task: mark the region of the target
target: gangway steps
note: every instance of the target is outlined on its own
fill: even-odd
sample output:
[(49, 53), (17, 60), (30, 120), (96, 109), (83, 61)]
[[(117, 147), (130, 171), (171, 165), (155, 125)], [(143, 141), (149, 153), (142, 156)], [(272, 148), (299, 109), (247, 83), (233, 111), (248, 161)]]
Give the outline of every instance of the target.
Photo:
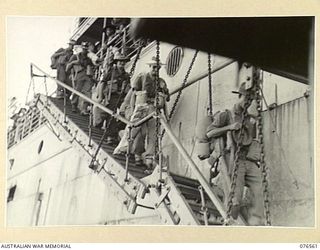
[[(203, 210), (201, 204), (201, 198), (199, 190), (200, 183), (196, 180), (182, 176), (177, 175), (170, 173), (170, 175), (175, 183), (176, 186), (184, 198), (185, 201), (192, 211), (198, 220), (200, 224), (205, 225), (203, 214)], [(66, 113), (67, 119), (69, 119), (75, 124), (89, 137), (89, 116), (84, 116), (77, 112), (72, 112), (70, 103), (68, 100), (66, 107)], [(207, 194), (205, 192), (205, 200), (208, 216), (208, 225), (222, 225), (222, 218), (217, 210), (210, 200)], [(132, 156), (130, 156), (129, 161), (129, 171), (135, 178), (141, 179), (147, 176), (149, 174), (145, 173), (146, 167), (145, 165), (136, 165), (134, 160)], [(123, 155), (113, 155), (114, 148), (118, 145), (114, 144), (109, 145), (104, 141), (102, 144), (101, 150), (106, 152), (124, 168), (126, 163), (126, 157)], [(99, 128), (92, 127), (91, 134), (91, 138), (95, 143), (99, 143), (103, 134), (103, 130)], [(63, 114), (64, 108), (64, 100), (51, 97), (47, 97), (53, 105), (54, 104)]]
[[(73, 122), (85, 133), (89, 136), (89, 116), (84, 116), (77, 112), (72, 112), (71, 105), (69, 101), (67, 101), (66, 108), (66, 116)], [(130, 155), (129, 162), (129, 172), (135, 177), (140, 179), (148, 175), (144, 171), (146, 170), (146, 166), (142, 164), (143, 165), (136, 165), (133, 157)], [(112, 154), (114, 150), (117, 145), (113, 144), (109, 145), (104, 141), (102, 145), (101, 149), (110, 154), (123, 168), (125, 167), (126, 159), (125, 155), (118, 155), (120, 154), (114, 155)], [(99, 128), (92, 127), (91, 137), (94, 142), (99, 143), (104, 131)], [(63, 112), (64, 108), (64, 100), (51, 97), (48, 97), (51, 102), (61, 111)]]
[[(170, 175), (173, 179), (176, 184), (176, 186), (184, 197), (190, 207), (200, 223), (200, 224), (205, 225), (201, 203), (201, 198), (199, 190), (200, 183), (196, 180), (182, 176), (171, 173)], [(223, 220), (220, 214), (210, 200), (208, 195), (204, 192), (205, 201), (208, 214), (208, 225), (223, 225)]]

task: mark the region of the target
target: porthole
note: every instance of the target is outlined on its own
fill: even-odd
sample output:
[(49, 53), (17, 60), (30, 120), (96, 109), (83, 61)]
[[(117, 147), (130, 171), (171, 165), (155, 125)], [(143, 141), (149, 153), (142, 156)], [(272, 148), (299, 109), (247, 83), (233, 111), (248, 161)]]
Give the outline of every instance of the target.
[(167, 58), (166, 63), (166, 71), (168, 76), (172, 77), (176, 75), (176, 74), (179, 70), (182, 62), (183, 54), (183, 48), (179, 47), (176, 47), (172, 49)]
[(42, 150), (44, 142), (42, 141), (44, 140), (42, 140), (39, 145), (38, 148), (38, 154), (40, 154)]

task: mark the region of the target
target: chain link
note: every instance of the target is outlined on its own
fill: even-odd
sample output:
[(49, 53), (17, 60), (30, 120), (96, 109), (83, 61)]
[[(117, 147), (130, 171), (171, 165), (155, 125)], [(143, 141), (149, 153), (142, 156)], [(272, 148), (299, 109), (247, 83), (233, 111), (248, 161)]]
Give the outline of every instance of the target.
[(263, 190), (264, 202), (264, 209), (265, 213), (266, 225), (269, 226), (271, 225), (271, 219), (269, 205), (269, 201), (268, 184), (267, 175), (268, 169), (265, 161), (264, 146), (263, 130), (262, 109), (262, 96), (260, 93), (261, 88), (260, 87), (261, 82), (262, 82), (260, 78), (260, 69), (255, 69), (254, 74), (253, 80), (254, 82), (254, 87), (256, 95), (257, 106), (258, 114), (257, 124), (258, 130), (258, 138), (261, 150), (260, 153), (260, 166), (262, 173)]
[(252, 99), (251, 97), (250, 97), (245, 100), (244, 108), (241, 114), (241, 120), (240, 135), (237, 141), (236, 145), (236, 149), (234, 163), (233, 171), (232, 175), (230, 192), (229, 194), (227, 206), (227, 213), (226, 222), (230, 221), (232, 206), (233, 208), (233, 199), (235, 194), (235, 190), (237, 177), (239, 165), (239, 160), (240, 152), (242, 148), (242, 142), (244, 135), (244, 124), (246, 117), (247, 119), (248, 112), (247, 110), (251, 103)]
[(130, 71), (129, 73), (131, 79), (133, 75), (138, 61), (139, 60), (142, 49), (144, 46), (144, 42), (145, 41), (141, 40), (139, 42), (139, 48), (138, 48), (136, 56)]
[(154, 154), (155, 160), (159, 158), (159, 150), (160, 146), (159, 144), (160, 130), (160, 122), (159, 117), (160, 113), (159, 100), (160, 82), (159, 76), (160, 60), (160, 43), (157, 39), (156, 44), (156, 61), (157, 65), (156, 70), (156, 75), (155, 79), (156, 87), (156, 95), (155, 99), (156, 113), (156, 124), (155, 143), (155, 150)]
[[(173, 116), (173, 115), (175, 111), (183, 90), (185, 85), (186, 85), (188, 78), (193, 67), (195, 61), (198, 54), (198, 51), (196, 51), (193, 57), (191, 62), (184, 79), (182, 83), (181, 87), (175, 100), (171, 110), (168, 117), (168, 122), (170, 121)], [(165, 134), (165, 130), (162, 130), (161, 138), (163, 138), (164, 134)]]
[(209, 91), (209, 115), (212, 116), (213, 114), (213, 109), (212, 104), (213, 106), (212, 99), (212, 83), (211, 66), (211, 55), (212, 54), (208, 53), (208, 75)]
[[(269, 200), (268, 185), (267, 174), (268, 170), (267, 166), (265, 162), (264, 145), (263, 134), (262, 108), (262, 101), (260, 93), (260, 88), (259, 86), (261, 82), (260, 77), (260, 69), (254, 69), (253, 82), (253, 89), (255, 92), (255, 96), (257, 103), (258, 116), (257, 121), (258, 133), (258, 137), (261, 150), (260, 153), (260, 166), (262, 170), (263, 184), (264, 208), (265, 211), (266, 225), (270, 226), (271, 222), (269, 206)], [(244, 123), (246, 118), (248, 114), (247, 110), (250, 105), (252, 101), (252, 96), (245, 101), (244, 109), (241, 115), (241, 120), (240, 137), (237, 141), (237, 149), (235, 153), (234, 167), (233, 172), (232, 178), (231, 189), (229, 194), (227, 214), (226, 222), (230, 221), (231, 212), (233, 204), (232, 199), (233, 201), (236, 184), (238, 168), (239, 168), (239, 155), (241, 150), (244, 133)]]

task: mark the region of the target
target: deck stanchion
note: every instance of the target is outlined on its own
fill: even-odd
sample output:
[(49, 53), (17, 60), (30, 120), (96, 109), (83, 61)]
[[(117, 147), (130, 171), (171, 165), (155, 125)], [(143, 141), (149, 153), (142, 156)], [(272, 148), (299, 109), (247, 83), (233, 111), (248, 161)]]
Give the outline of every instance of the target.
[(125, 172), (125, 180), (127, 183), (128, 179), (129, 163), (130, 153), (131, 149), (132, 137), (132, 128), (130, 125), (128, 128), (128, 143), (126, 155), (126, 159)]
[[(64, 87), (64, 104), (63, 108), (64, 116), (64, 123), (66, 123), (66, 111), (67, 99), (66, 101), (67, 97), (66, 94), (66, 90)], [(47, 98), (48, 100), (48, 97)]]
[(158, 141), (158, 154), (159, 170), (159, 182), (162, 183), (163, 183), (162, 172), (163, 172), (162, 155), (162, 139), (160, 131), (160, 130), (159, 128), (158, 139), (157, 137)]
[(89, 127), (88, 125), (89, 131), (89, 139), (88, 146), (91, 147), (92, 145), (91, 146), (92, 136), (92, 131), (93, 115), (93, 106), (91, 103), (90, 107), (89, 120)]

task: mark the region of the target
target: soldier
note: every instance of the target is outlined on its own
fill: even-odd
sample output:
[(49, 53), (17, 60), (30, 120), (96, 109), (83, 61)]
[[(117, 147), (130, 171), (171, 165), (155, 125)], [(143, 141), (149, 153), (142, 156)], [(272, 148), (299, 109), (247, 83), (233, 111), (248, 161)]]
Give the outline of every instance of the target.
[[(81, 43), (82, 51), (78, 54), (72, 56), (69, 61), (66, 68), (68, 72), (68, 70), (72, 69), (72, 76), (74, 88), (89, 97), (91, 97), (91, 91), (93, 83), (92, 82), (92, 70), (93, 64), (90, 58), (87, 56), (88, 52), (88, 43), (86, 42)], [(88, 103), (83, 100), (79, 100), (79, 97), (76, 95), (72, 95), (71, 99), (72, 109), (73, 113), (77, 111), (77, 106), (79, 103), (79, 110), (82, 115), (88, 115)]]
[[(131, 122), (137, 122), (151, 113), (156, 109), (155, 103), (156, 91), (156, 74), (158, 65), (160, 70), (162, 63), (157, 64), (156, 58), (154, 56), (148, 64), (150, 68), (149, 72), (140, 74), (136, 79), (132, 85), (132, 98), (131, 102), (134, 107), (132, 107), (133, 113), (131, 117)], [(139, 127), (132, 129), (132, 134), (133, 144), (130, 151), (135, 155), (136, 164), (138, 165), (142, 163), (142, 154), (144, 154), (145, 162), (149, 169), (153, 169), (153, 157), (155, 148), (155, 133), (156, 125), (154, 119), (150, 119)], [(159, 104), (160, 108), (165, 108), (165, 101), (169, 101), (169, 93), (165, 81), (159, 77), (159, 84), (160, 86), (159, 90), (160, 100)], [(113, 153), (117, 153), (126, 152), (126, 146), (127, 136), (123, 136), (122, 140)]]
[[(117, 107), (117, 103), (121, 92), (126, 93), (130, 90), (130, 78), (129, 74), (125, 70), (125, 64), (130, 60), (119, 53), (114, 58), (114, 65), (103, 77), (101, 82), (100, 91), (98, 99), (103, 102), (105, 106), (114, 111)], [(125, 124), (118, 122), (113, 118), (107, 133), (107, 143), (111, 144), (116, 141), (117, 141), (119, 128), (124, 130)], [(112, 117), (108, 114), (104, 114), (95, 106), (93, 114), (94, 125), (97, 127), (101, 127), (104, 119), (108, 121)], [(122, 103), (124, 99), (124, 95), (120, 99), (119, 103)]]
[[(248, 208), (247, 221), (249, 225), (263, 225), (263, 220), (264, 216), (263, 211), (263, 196), (261, 172), (259, 168), (260, 152), (260, 144), (255, 139), (255, 124), (258, 113), (255, 104), (257, 104), (254, 100), (247, 109), (248, 113), (243, 123), (244, 136), (240, 143), (241, 147), (239, 153), (239, 165), (234, 196), (232, 200), (232, 216), (235, 220), (239, 215), (245, 186), (249, 188), (253, 197), (252, 196), (251, 204)], [(231, 111), (227, 110), (222, 112), (217, 113), (214, 117), (213, 124), (210, 125), (207, 130), (207, 138), (217, 138), (224, 136), (227, 143), (226, 148), (233, 152), (237, 151), (236, 145), (240, 138), (240, 132), (243, 110), (244, 112), (245, 104), (253, 94), (252, 89), (245, 89), (245, 82), (240, 86), (239, 91), (231, 91), (239, 95), (239, 99), (238, 103), (236, 103)], [(230, 167), (234, 164), (231, 162), (229, 169), (230, 177), (234, 168)], [(231, 159), (235, 159), (235, 155), (230, 155)]]
[[(57, 69), (57, 80), (58, 80), (71, 86), (71, 82), (69, 76), (69, 75), (66, 69), (66, 65), (69, 60), (73, 54), (73, 48), (76, 43), (74, 40), (70, 40), (68, 44), (69, 44), (68, 48), (64, 49), (65, 48), (61, 48), (54, 53), (51, 58), (51, 68), (53, 69)], [(56, 97), (60, 99), (64, 97), (64, 88), (57, 84)]]
[(130, 22), (130, 18), (113, 18), (111, 22), (116, 28), (116, 34), (120, 34), (123, 30)]

